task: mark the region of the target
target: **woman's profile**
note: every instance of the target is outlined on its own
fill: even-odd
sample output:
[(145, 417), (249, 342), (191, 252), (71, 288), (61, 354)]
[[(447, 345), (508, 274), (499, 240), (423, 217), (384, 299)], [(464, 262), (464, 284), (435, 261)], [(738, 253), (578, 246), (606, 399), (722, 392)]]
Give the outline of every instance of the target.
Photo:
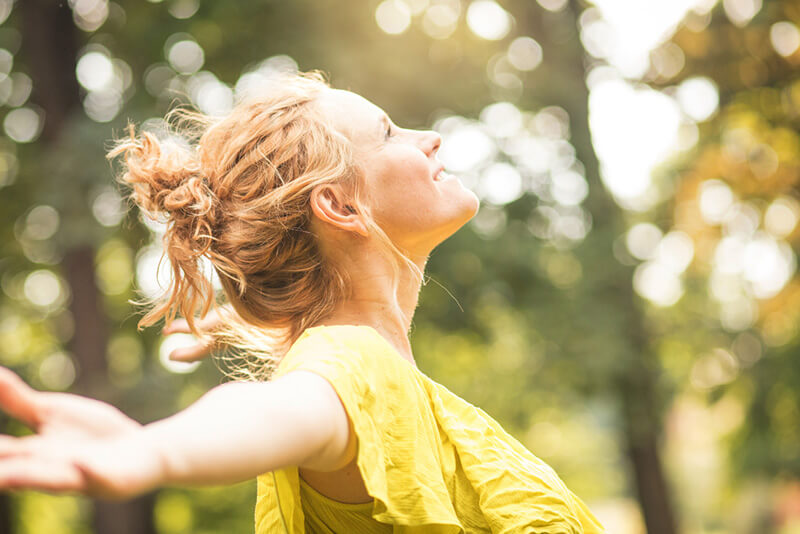
[[(455, 395), (417, 369), (408, 335), (430, 252), (471, 219), (478, 210), (478, 198), (445, 171), (436, 156), (442, 138), (435, 132), (398, 128), (380, 108), (355, 93), (331, 88), (319, 72), (282, 74), (261, 94), (237, 104), (228, 116), (213, 119), (184, 112), (179, 131), (189, 143), (132, 130), (109, 154), (124, 161), (119, 179), (130, 188), (130, 198), (149, 217), (167, 219), (164, 248), (172, 269), (172, 283), (161, 298), (150, 303), (141, 327), (166, 319), (166, 332), (191, 331), (206, 341), (173, 355), (177, 360), (203, 358), (212, 343), (229, 343), (249, 358), (244, 378), (215, 387), (186, 409), (166, 419), (143, 426), (105, 403), (69, 394), (34, 391), (10, 370), (0, 368), (0, 409), (34, 429), (33, 436), (0, 438), (0, 488), (28, 488), (122, 499), (165, 485), (218, 485), (258, 478), (255, 533), (370, 532), (471, 533), (596, 533), (604, 530), (585, 504), (568, 489), (553, 470), (502, 429), (489, 415)], [(222, 284), (223, 296), (216, 293), (202, 262), (210, 262)]]

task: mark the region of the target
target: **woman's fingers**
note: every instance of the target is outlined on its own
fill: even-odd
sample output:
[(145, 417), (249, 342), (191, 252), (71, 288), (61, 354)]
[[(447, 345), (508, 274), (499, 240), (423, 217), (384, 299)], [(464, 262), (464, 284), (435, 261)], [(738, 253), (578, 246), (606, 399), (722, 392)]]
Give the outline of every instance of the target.
[(50, 460), (32, 456), (23, 456), (0, 460), (0, 489), (32, 489), (57, 492), (72, 491), (82, 491), (86, 489), (86, 482), (81, 471), (73, 465), (64, 461)]
[(40, 441), (39, 436), (33, 436), (17, 437), (5, 435), (0, 435), (0, 461), (4, 461), (6, 458), (27, 456), (34, 453)]
[[(206, 341), (200, 340), (195, 344), (189, 346), (177, 348), (170, 353), (169, 360), (184, 362), (193, 362), (203, 359), (209, 355), (213, 349), (215, 345), (213, 338)], [(221, 319), (218, 312), (215, 310), (203, 317), (195, 320), (195, 326), (201, 331), (212, 331), (219, 326)], [(177, 333), (191, 334), (192, 332), (186, 319), (180, 318), (173, 321), (162, 330), (162, 335), (169, 335)]]
[[(213, 310), (203, 317), (194, 319), (195, 326), (201, 331), (208, 330), (213, 330), (219, 326), (221, 319), (217, 310)], [(163, 335), (167, 335), (175, 333), (192, 333), (187, 320), (183, 318), (173, 320), (170, 324), (165, 326), (162, 332)]]
[(31, 428), (37, 428), (41, 422), (41, 407), (39, 402), (39, 393), (28, 385), (15, 373), (4, 367), (0, 367), (0, 408), (9, 415), (21, 421)]
[(162, 335), (169, 335), (175, 333), (191, 333), (189, 328), (188, 323), (185, 319), (177, 319), (173, 321), (162, 330)]
[(181, 347), (174, 350), (169, 354), (169, 359), (174, 361), (187, 362), (191, 362), (203, 359), (208, 356), (212, 349), (212, 346), (200, 343), (186, 347)]

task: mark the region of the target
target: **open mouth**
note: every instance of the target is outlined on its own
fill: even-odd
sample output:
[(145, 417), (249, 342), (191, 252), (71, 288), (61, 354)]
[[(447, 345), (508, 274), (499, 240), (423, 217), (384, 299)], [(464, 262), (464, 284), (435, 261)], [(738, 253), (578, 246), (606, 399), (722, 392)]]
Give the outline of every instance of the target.
[(433, 180), (436, 181), (441, 181), (449, 177), (450, 175), (445, 172), (444, 173), (444, 168), (445, 167), (441, 166), (438, 168), (438, 172), (433, 176)]

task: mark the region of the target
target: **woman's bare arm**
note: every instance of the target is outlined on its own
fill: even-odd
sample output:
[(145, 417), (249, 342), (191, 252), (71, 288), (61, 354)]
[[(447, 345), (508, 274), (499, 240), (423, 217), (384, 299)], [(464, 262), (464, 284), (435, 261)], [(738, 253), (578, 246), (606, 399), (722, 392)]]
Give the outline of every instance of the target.
[(0, 488), (30, 488), (56, 492), (73, 491), (110, 498), (127, 498), (164, 485), (206, 485), (236, 483), (275, 469), (292, 465), (325, 471), (339, 469), (355, 455), (355, 442), (345, 410), (332, 386), (322, 377), (310, 372), (296, 371), (267, 383), (231, 383), (214, 388), (187, 409), (161, 421), (142, 426), (107, 404), (75, 395), (35, 391), (7, 369), (0, 368), (0, 408), (34, 429), (35, 435), (22, 438), (3, 436), (0, 440)]
[(165, 480), (167, 484), (223, 484), (241, 481), (278, 468), (293, 465), (324, 471), (335, 470), (347, 464), (354, 452), (354, 443), (350, 443), (349, 423), (345, 410), (334, 389), (323, 377), (307, 371), (294, 371), (273, 382), (261, 383), (230, 383), (215, 388), (187, 409), (171, 417), (147, 426), (143, 432), (147, 440), (160, 445), (165, 466)]

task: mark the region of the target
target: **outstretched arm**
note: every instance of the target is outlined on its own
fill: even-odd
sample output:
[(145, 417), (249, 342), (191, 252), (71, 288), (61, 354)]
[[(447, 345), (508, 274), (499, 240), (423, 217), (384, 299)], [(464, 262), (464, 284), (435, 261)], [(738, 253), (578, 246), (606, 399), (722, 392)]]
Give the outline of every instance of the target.
[(291, 465), (326, 471), (342, 468), (355, 454), (355, 442), (345, 410), (332, 386), (322, 377), (306, 371), (294, 371), (269, 383), (230, 383), (214, 388), (187, 409), (161, 421), (142, 426), (107, 404), (75, 395), (34, 391), (10, 370), (0, 368), (0, 408), (34, 429), (35, 435), (19, 438), (4, 436), (0, 440), (0, 488), (30, 488), (51, 491), (73, 491), (109, 498), (127, 498), (163, 485), (213, 485), (239, 482), (269, 471)]

